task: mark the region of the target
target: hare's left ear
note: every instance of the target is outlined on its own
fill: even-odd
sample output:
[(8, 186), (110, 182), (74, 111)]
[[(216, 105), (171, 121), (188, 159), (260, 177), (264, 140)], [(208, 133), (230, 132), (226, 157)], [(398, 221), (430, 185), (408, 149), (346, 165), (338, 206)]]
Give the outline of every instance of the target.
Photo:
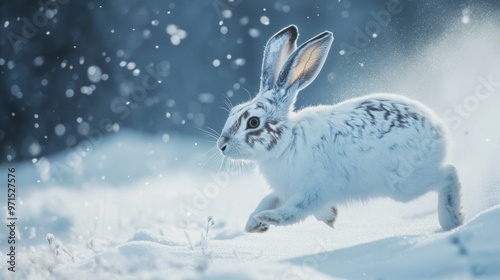
[(298, 31), (296, 25), (291, 25), (278, 32), (272, 37), (269, 40), (266, 45), (263, 58), (262, 70), (260, 88), (260, 94), (272, 88), (275, 84), (279, 73), (289, 56), (297, 47), (296, 42), (298, 35)]
[(293, 52), (285, 63), (279, 75), (275, 85), (276, 93), (279, 99), (288, 100), (288, 105), (292, 105), (294, 101), (296, 93), (309, 85), (316, 77), (323, 66), (328, 54), (331, 45), (333, 41), (333, 35), (330, 31), (325, 31), (301, 45)]

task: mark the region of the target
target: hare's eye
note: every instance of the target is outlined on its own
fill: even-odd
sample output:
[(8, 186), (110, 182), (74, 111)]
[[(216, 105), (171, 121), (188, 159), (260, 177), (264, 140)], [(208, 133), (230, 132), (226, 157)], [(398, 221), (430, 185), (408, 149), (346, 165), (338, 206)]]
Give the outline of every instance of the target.
[(259, 118), (257, 117), (251, 117), (250, 119), (249, 117), (247, 124), (247, 128), (257, 128), (259, 126), (260, 122)]

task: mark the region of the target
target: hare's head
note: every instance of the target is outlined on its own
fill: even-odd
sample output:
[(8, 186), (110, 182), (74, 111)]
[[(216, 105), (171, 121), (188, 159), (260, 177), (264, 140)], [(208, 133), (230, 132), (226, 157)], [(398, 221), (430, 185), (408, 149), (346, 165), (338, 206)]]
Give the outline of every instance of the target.
[(262, 72), (259, 92), (255, 98), (248, 102), (238, 105), (231, 109), (230, 113), (217, 144), (223, 154), (228, 157), (238, 159), (248, 159), (252, 160), (267, 159), (278, 153), (288, 146), (291, 134), (288, 116), (293, 109), (298, 91), (309, 85), (315, 78), (324, 64), (333, 39), (333, 33), (326, 31), (309, 40), (297, 48), (296, 43), (298, 32), (296, 26), (292, 25), (277, 33), (269, 40), (265, 48), (262, 67)]

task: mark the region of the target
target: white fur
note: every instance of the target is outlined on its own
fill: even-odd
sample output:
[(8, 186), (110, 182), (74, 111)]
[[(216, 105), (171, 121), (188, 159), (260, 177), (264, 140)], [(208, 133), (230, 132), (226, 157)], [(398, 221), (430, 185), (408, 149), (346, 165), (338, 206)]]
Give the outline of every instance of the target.
[[(325, 32), (305, 43), (291, 53), (273, 87), (264, 88), (252, 101), (233, 107), (218, 144), (227, 157), (249, 159), (257, 163), (259, 170), (271, 187), (272, 193), (266, 196), (249, 218), (246, 228), (248, 232), (265, 232), (270, 225), (288, 225), (302, 220), (311, 215), (333, 227), (337, 214), (336, 206), (359, 200), (365, 201), (376, 197), (389, 197), (398, 201), (410, 201), (430, 191), (439, 191), (439, 222), (445, 230), (461, 225), (463, 219), (460, 209), (460, 186), (454, 166), (444, 164), (446, 149), (446, 139), (443, 125), (430, 110), (419, 102), (398, 95), (376, 94), (350, 100), (331, 106), (310, 107), (294, 112), (293, 107), (298, 90), (308, 85), (316, 76), (323, 64), (333, 38), (329, 32)], [(266, 49), (271, 48), (277, 53), (276, 48), (289, 38), (289, 45), (295, 44), (295, 27), (291, 26), (279, 32), (280, 40), (270, 40)], [(244, 122), (252, 117), (258, 117), (262, 124), (256, 129), (249, 129)], [(284, 63), (270, 65), (268, 56), (264, 61), (263, 69), (273, 69)], [(303, 55), (316, 57), (316, 61), (304, 61)], [(269, 76), (262, 79), (269, 82)]]

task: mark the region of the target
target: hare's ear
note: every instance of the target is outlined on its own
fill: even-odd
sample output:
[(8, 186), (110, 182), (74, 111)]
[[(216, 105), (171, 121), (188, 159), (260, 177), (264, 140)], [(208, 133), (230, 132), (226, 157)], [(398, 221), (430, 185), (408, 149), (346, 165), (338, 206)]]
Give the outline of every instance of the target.
[(291, 53), (297, 48), (296, 43), (298, 32), (296, 25), (290, 25), (280, 31), (270, 38), (266, 45), (263, 58), (261, 82), (260, 85), (260, 94), (274, 87), (280, 71)]
[(323, 66), (328, 54), (331, 45), (333, 41), (333, 35), (330, 31), (325, 31), (301, 45), (289, 57), (280, 73), (276, 82), (276, 94), (280, 94), (279, 99), (289, 99), (292, 104), (294, 101), (296, 92), (308, 86), (316, 77)]

